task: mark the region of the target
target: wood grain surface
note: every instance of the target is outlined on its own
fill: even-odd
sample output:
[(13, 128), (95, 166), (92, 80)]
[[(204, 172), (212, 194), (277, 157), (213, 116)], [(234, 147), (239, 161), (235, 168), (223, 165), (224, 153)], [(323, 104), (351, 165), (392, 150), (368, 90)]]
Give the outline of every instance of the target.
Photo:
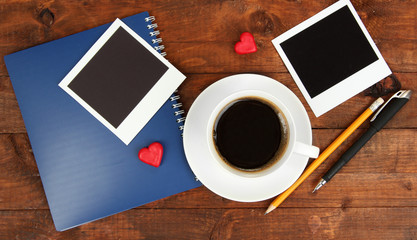
[[(5, 55), (50, 41), (144, 11), (156, 16), (169, 60), (188, 77), (179, 89), (186, 112), (204, 89), (221, 78), (238, 73), (258, 73), (272, 77), (287, 86), (298, 96), (308, 112), (313, 128), (313, 143), (323, 150), (375, 99), (361, 93), (316, 119), (271, 43), (272, 39), (335, 2), (330, 0), (320, 1), (247, 0), (225, 1), (202, 0), (198, 1), (162, 0), (147, 1), (125, 0), (80, 1), (36, 0), (0, 0), (0, 239), (368, 239), (417, 239), (417, 101), (414, 95), (408, 103), (328, 184), (316, 193), (310, 193), (320, 178), (351, 144), (352, 140), (344, 143), (275, 211), (265, 216), (262, 214), (273, 199), (252, 203), (234, 202), (216, 195), (204, 186), (179, 194), (63, 232), (55, 230), (25, 127), (3, 59)], [(411, 0), (351, 0), (354, 6), (388, 64), (405, 89), (417, 90), (417, 3)], [(241, 33), (249, 30), (254, 36), (259, 51), (246, 55), (235, 55), (233, 48)], [(367, 123), (352, 135), (351, 139), (357, 138), (367, 127)]]

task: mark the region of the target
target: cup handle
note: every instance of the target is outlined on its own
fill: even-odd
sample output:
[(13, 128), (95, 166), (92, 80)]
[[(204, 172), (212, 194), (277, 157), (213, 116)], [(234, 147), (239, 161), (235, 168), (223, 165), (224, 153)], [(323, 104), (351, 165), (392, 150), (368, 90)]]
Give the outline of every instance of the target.
[(319, 156), (320, 150), (318, 147), (299, 142), (295, 142), (294, 151), (296, 153), (302, 155), (307, 156), (311, 158), (316, 158)]

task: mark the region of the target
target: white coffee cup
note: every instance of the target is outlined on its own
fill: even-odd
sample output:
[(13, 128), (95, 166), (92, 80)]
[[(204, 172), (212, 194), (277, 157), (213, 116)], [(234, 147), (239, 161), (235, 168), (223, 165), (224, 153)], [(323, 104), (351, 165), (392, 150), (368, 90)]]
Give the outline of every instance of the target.
[[(276, 97), (266, 92), (258, 90), (244, 90), (233, 93), (229, 95), (219, 102), (210, 116), (207, 126), (206, 136), (209, 150), (213, 158), (222, 169), (230, 174), (248, 178), (259, 178), (270, 174), (276, 171), (288, 161), (289, 161), (294, 154), (298, 154), (312, 158), (317, 158), (319, 154), (319, 148), (315, 146), (310, 145), (297, 141), (296, 137), (296, 132), (297, 130), (292, 115), (285, 105)], [(279, 118), (284, 126), (284, 133), (286, 140), (286, 147), (282, 151), (282, 153), (277, 155), (277, 159), (271, 160), (271, 164), (264, 168), (254, 171), (248, 171), (236, 168), (227, 163), (221, 156), (216, 148), (215, 141), (213, 137), (213, 133), (217, 119), (219, 118), (228, 106), (241, 99), (261, 99), (269, 103), (270, 106), (280, 115)]]

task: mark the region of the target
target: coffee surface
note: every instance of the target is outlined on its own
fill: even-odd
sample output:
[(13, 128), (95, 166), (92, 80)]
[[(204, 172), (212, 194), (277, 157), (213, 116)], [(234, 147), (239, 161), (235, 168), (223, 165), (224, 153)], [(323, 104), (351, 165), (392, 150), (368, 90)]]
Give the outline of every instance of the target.
[(213, 134), (214, 140), (218, 151), (226, 162), (233, 166), (243, 170), (256, 170), (261, 169), (274, 159), (280, 146), (281, 140), (282, 127), (278, 116), (274, 109), (265, 103), (254, 99), (240, 100), (228, 107), (218, 118)]

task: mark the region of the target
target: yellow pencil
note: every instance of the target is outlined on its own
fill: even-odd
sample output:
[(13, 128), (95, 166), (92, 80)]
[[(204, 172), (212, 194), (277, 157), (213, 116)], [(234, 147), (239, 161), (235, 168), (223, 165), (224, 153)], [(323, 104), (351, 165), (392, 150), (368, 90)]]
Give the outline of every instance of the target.
[(276, 208), (296, 189), (315, 169), (338, 147), (373, 113), (384, 101), (382, 98), (378, 98), (377, 100), (372, 103), (370, 107), (365, 110), (344, 132), (331, 143), (319, 156), (304, 172), (296, 182), (289, 188), (277, 197), (270, 205), (266, 211), (265, 215), (272, 211)]

